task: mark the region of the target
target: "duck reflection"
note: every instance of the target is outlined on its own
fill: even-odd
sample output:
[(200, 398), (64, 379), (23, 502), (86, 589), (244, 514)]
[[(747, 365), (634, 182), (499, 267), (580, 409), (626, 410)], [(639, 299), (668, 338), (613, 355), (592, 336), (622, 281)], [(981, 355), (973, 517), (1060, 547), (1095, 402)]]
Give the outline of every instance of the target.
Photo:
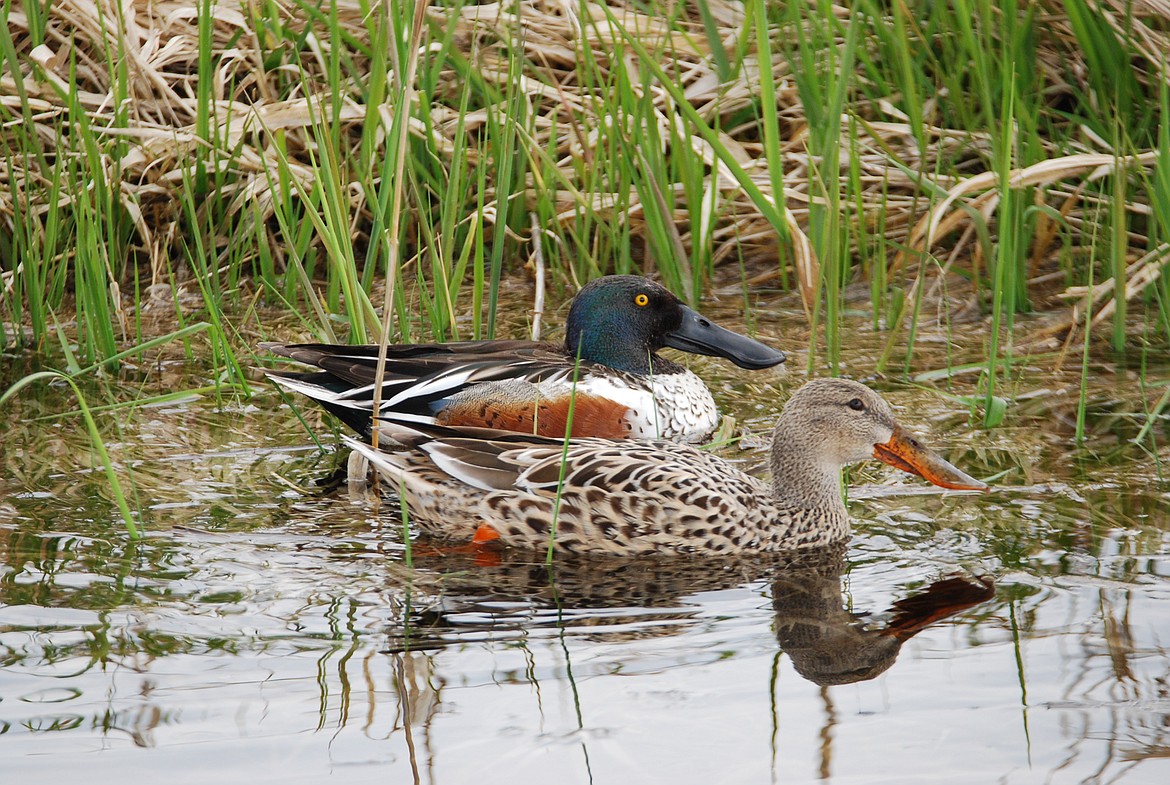
[(883, 624), (871, 625), (864, 614), (849, 611), (845, 604), (840, 582), (842, 559), (834, 572), (831, 563), (824, 570), (808, 569), (784, 572), (773, 579), (772, 586), (775, 632), (780, 649), (788, 656), (797, 672), (809, 681), (822, 686), (842, 685), (875, 678), (893, 665), (904, 643), (930, 625), (992, 598), (995, 593), (994, 580), (988, 576), (972, 578), (954, 576), (935, 581), (925, 589), (897, 601), (882, 615), (891, 617)]
[[(538, 635), (544, 627), (562, 636), (587, 635), (591, 642), (613, 642), (681, 634), (710, 614), (709, 604), (695, 601), (698, 594), (748, 587), (770, 592), (774, 634), (781, 654), (789, 658), (797, 674), (820, 686), (828, 720), (822, 731), (822, 771), (830, 772), (832, 729), (836, 722), (828, 687), (875, 678), (893, 665), (904, 643), (925, 628), (995, 596), (992, 578), (946, 577), (893, 603), (885, 613), (869, 614), (849, 609), (843, 585), (847, 562), (843, 546), (793, 555), (716, 560), (639, 557), (620, 559), (560, 559), (551, 567), (533, 562), (531, 552), (497, 551), (425, 557), (410, 573), (411, 599), (403, 610), (404, 624), (389, 632), (397, 698), (396, 731), (401, 729), (416, 782), (434, 781), (433, 722), (438, 715), (446, 679), (437, 670), (438, 650), (472, 641), (523, 639)], [(565, 647), (565, 676), (578, 706), (580, 701)], [(589, 770), (587, 734), (580, 741), (584, 765)], [(529, 659), (529, 672), (522, 678), (533, 679), (534, 663)]]
[[(823, 687), (873, 679), (893, 665), (903, 644), (925, 628), (995, 596), (995, 585), (990, 577), (946, 577), (896, 602), (882, 614), (850, 610), (841, 583), (847, 564), (843, 546), (783, 556), (741, 558), (736, 560), (647, 558), (607, 559), (559, 559), (552, 567), (531, 562), (531, 554), (495, 553), (485, 561), (485, 553), (446, 555), (437, 560), (436, 585), (416, 581), (419, 592), (401, 629), (390, 631), (390, 650), (396, 652), (435, 649), (471, 639), (507, 639), (528, 636), (535, 627), (546, 625), (612, 639), (676, 634), (703, 611), (699, 605), (687, 600), (698, 594), (756, 584), (770, 587), (775, 635), (780, 648), (801, 676)], [(636, 624), (652, 616), (656, 624)]]

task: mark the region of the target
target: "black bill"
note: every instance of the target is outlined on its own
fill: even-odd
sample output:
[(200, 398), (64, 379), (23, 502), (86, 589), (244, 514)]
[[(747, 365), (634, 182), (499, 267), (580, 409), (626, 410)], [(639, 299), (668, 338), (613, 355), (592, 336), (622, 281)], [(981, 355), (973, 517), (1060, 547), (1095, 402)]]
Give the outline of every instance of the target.
[(722, 357), (745, 369), (758, 370), (774, 366), (784, 362), (786, 358), (784, 353), (753, 339), (716, 325), (712, 321), (686, 306), (681, 306), (683, 318), (680, 326), (665, 336), (666, 346), (683, 351), (701, 355)]

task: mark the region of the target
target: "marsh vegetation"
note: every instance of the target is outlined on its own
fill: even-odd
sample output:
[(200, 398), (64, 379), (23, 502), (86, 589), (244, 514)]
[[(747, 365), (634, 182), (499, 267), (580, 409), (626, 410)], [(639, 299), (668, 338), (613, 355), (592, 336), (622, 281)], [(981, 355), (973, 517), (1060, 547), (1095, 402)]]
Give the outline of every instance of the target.
[[(351, 780), (492, 781), (482, 762), (506, 758), (508, 781), (622, 781), (633, 760), (671, 781), (807, 781), (917, 772), (950, 780), (1163, 782), (1167, 766), (1165, 639), (1170, 542), (1163, 471), (1170, 337), (1170, 104), (1170, 21), (1163, 4), (1141, 0), (832, 2), (431, 2), (4, 1), (0, 8), (0, 407), (7, 429), (0, 446), (0, 752), (12, 776), (68, 772), (98, 780), (160, 772), (136, 747), (167, 746), (176, 760), (229, 780), (257, 770), (315, 782), (340, 768)], [(629, 570), (570, 564), (557, 576), (514, 554), (495, 564), (417, 552), (410, 568), (395, 508), (319, 484), (337, 468), (331, 421), (309, 408), (296, 415), (258, 375), (260, 340), (418, 341), (528, 336), (538, 292), (544, 296), (543, 334), (558, 338), (564, 305), (581, 283), (607, 272), (650, 274), (705, 312), (790, 352), (789, 375), (750, 374), (694, 359), (743, 439), (718, 448), (750, 467), (781, 402), (805, 375), (845, 374), (877, 386), (961, 466), (1003, 489), (983, 499), (914, 495), (871, 466), (853, 474), (858, 531), (843, 568), (814, 584), (875, 629), (885, 610), (955, 571), (996, 577), (996, 598), (919, 632), (879, 680), (829, 688), (806, 681), (785, 651), (782, 591), (810, 585), (766, 565)], [(673, 752), (682, 740), (718, 750), (698, 765)]]

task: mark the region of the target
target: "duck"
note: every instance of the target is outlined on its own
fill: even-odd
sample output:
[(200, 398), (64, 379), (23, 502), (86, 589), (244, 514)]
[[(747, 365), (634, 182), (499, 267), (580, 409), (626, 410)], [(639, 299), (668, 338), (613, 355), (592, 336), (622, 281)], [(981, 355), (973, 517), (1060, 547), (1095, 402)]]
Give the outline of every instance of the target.
[(841, 491), (841, 469), (872, 457), (947, 489), (985, 491), (989, 488), (927, 448), (895, 419), (891, 406), (876, 392), (855, 380), (823, 378), (807, 382), (789, 398), (775, 424), (769, 458), (772, 480), (767, 484), (706, 449), (665, 440), (628, 441), (599, 438), (548, 438), (473, 427), (422, 426), (410, 429), (387, 423), (381, 431), (401, 447), (380, 449), (347, 437), (348, 441), (399, 494), (412, 522), (427, 533), (481, 545), (496, 540), (508, 546), (568, 553), (631, 555), (655, 553), (715, 555), (789, 551), (838, 545), (850, 538), (850, 520)]
[[(570, 306), (564, 343), (558, 344), (520, 340), (494, 340), (388, 346), (378, 419), (405, 423), (484, 427), (561, 438), (571, 422), (570, 436), (613, 438), (660, 438), (692, 443), (706, 440), (721, 422), (715, 400), (705, 383), (686, 367), (657, 353), (665, 346), (694, 354), (722, 357), (745, 369), (760, 370), (785, 362), (784, 352), (718, 325), (686, 305), (662, 285), (639, 275), (608, 275), (582, 287)], [(269, 376), (279, 387), (310, 397), (363, 437), (371, 438), (374, 388), (379, 346), (263, 343), (261, 348), (320, 369), (315, 372), (268, 371)]]

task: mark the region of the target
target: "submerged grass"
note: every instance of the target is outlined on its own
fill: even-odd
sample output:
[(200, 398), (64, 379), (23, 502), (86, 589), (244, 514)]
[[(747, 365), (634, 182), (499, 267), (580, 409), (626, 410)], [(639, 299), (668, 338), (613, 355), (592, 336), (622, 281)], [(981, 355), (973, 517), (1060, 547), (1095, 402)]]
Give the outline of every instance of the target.
[(133, 540), (139, 539), (141, 535), (119, 479), (117, 470), (103, 439), (92, 412), (77, 382), (68, 374), (58, 371), (41, 371), (27, 375), (10, 386), (0, 397), (0, 408), (23, 389), (37, 382), (45, 380), (59, 380), (69, 385), (75, 395), (82, 419), (85, 424), (91, 447), (105, 473), (112, 494), (129, 537)]
[[(3, 342), (48, 351), (61, 333), (72, 370), (108, 361), (151, 337), (140, 316), (148, 299), (174, 302), (174, 324), (209, 323), (207, 348), (228, 389), (248, 391), (243, 359), (258, 332), (234, 316), (260, 302), (299, 315), (302, 333), (330, 342), (494, 337), (502, 285), (523, 270), (538, 233), (554, 296), (605, 272), (652, 272), (692, 303), (713, 290), (736, 292), (749, 311), (761, 285), (791, 293), (810, 321), (809, 370), (839, 373), (847, 312), (863, 309), (889, 338), (879, 365), (915, 374), (914, 345), (928, 335), (960, 345), (964, 318), (990, 322), (981, 381), (983, 422), (992, 427), (1002, 417), (1004, 383), (1017, 353), (1056, 352), (1085, 366), (1090, 352), (1126, 350), (1135, 314), (1158, 313), (1162, 329), (1139, 330), (1144, 343), (1170, 346), (1170, 283), (1162, 274), (1170, 247), (1170, 111), (1167, 98), (1170, 19), (1158, 4), (989, 0), (781, 4), (703, 0), (695, 3), (409, 2), (148, 2), (22, 4), (1, 0), (0, 328)], [(1042, 311), (1023, 334), (1016, 313)]]

